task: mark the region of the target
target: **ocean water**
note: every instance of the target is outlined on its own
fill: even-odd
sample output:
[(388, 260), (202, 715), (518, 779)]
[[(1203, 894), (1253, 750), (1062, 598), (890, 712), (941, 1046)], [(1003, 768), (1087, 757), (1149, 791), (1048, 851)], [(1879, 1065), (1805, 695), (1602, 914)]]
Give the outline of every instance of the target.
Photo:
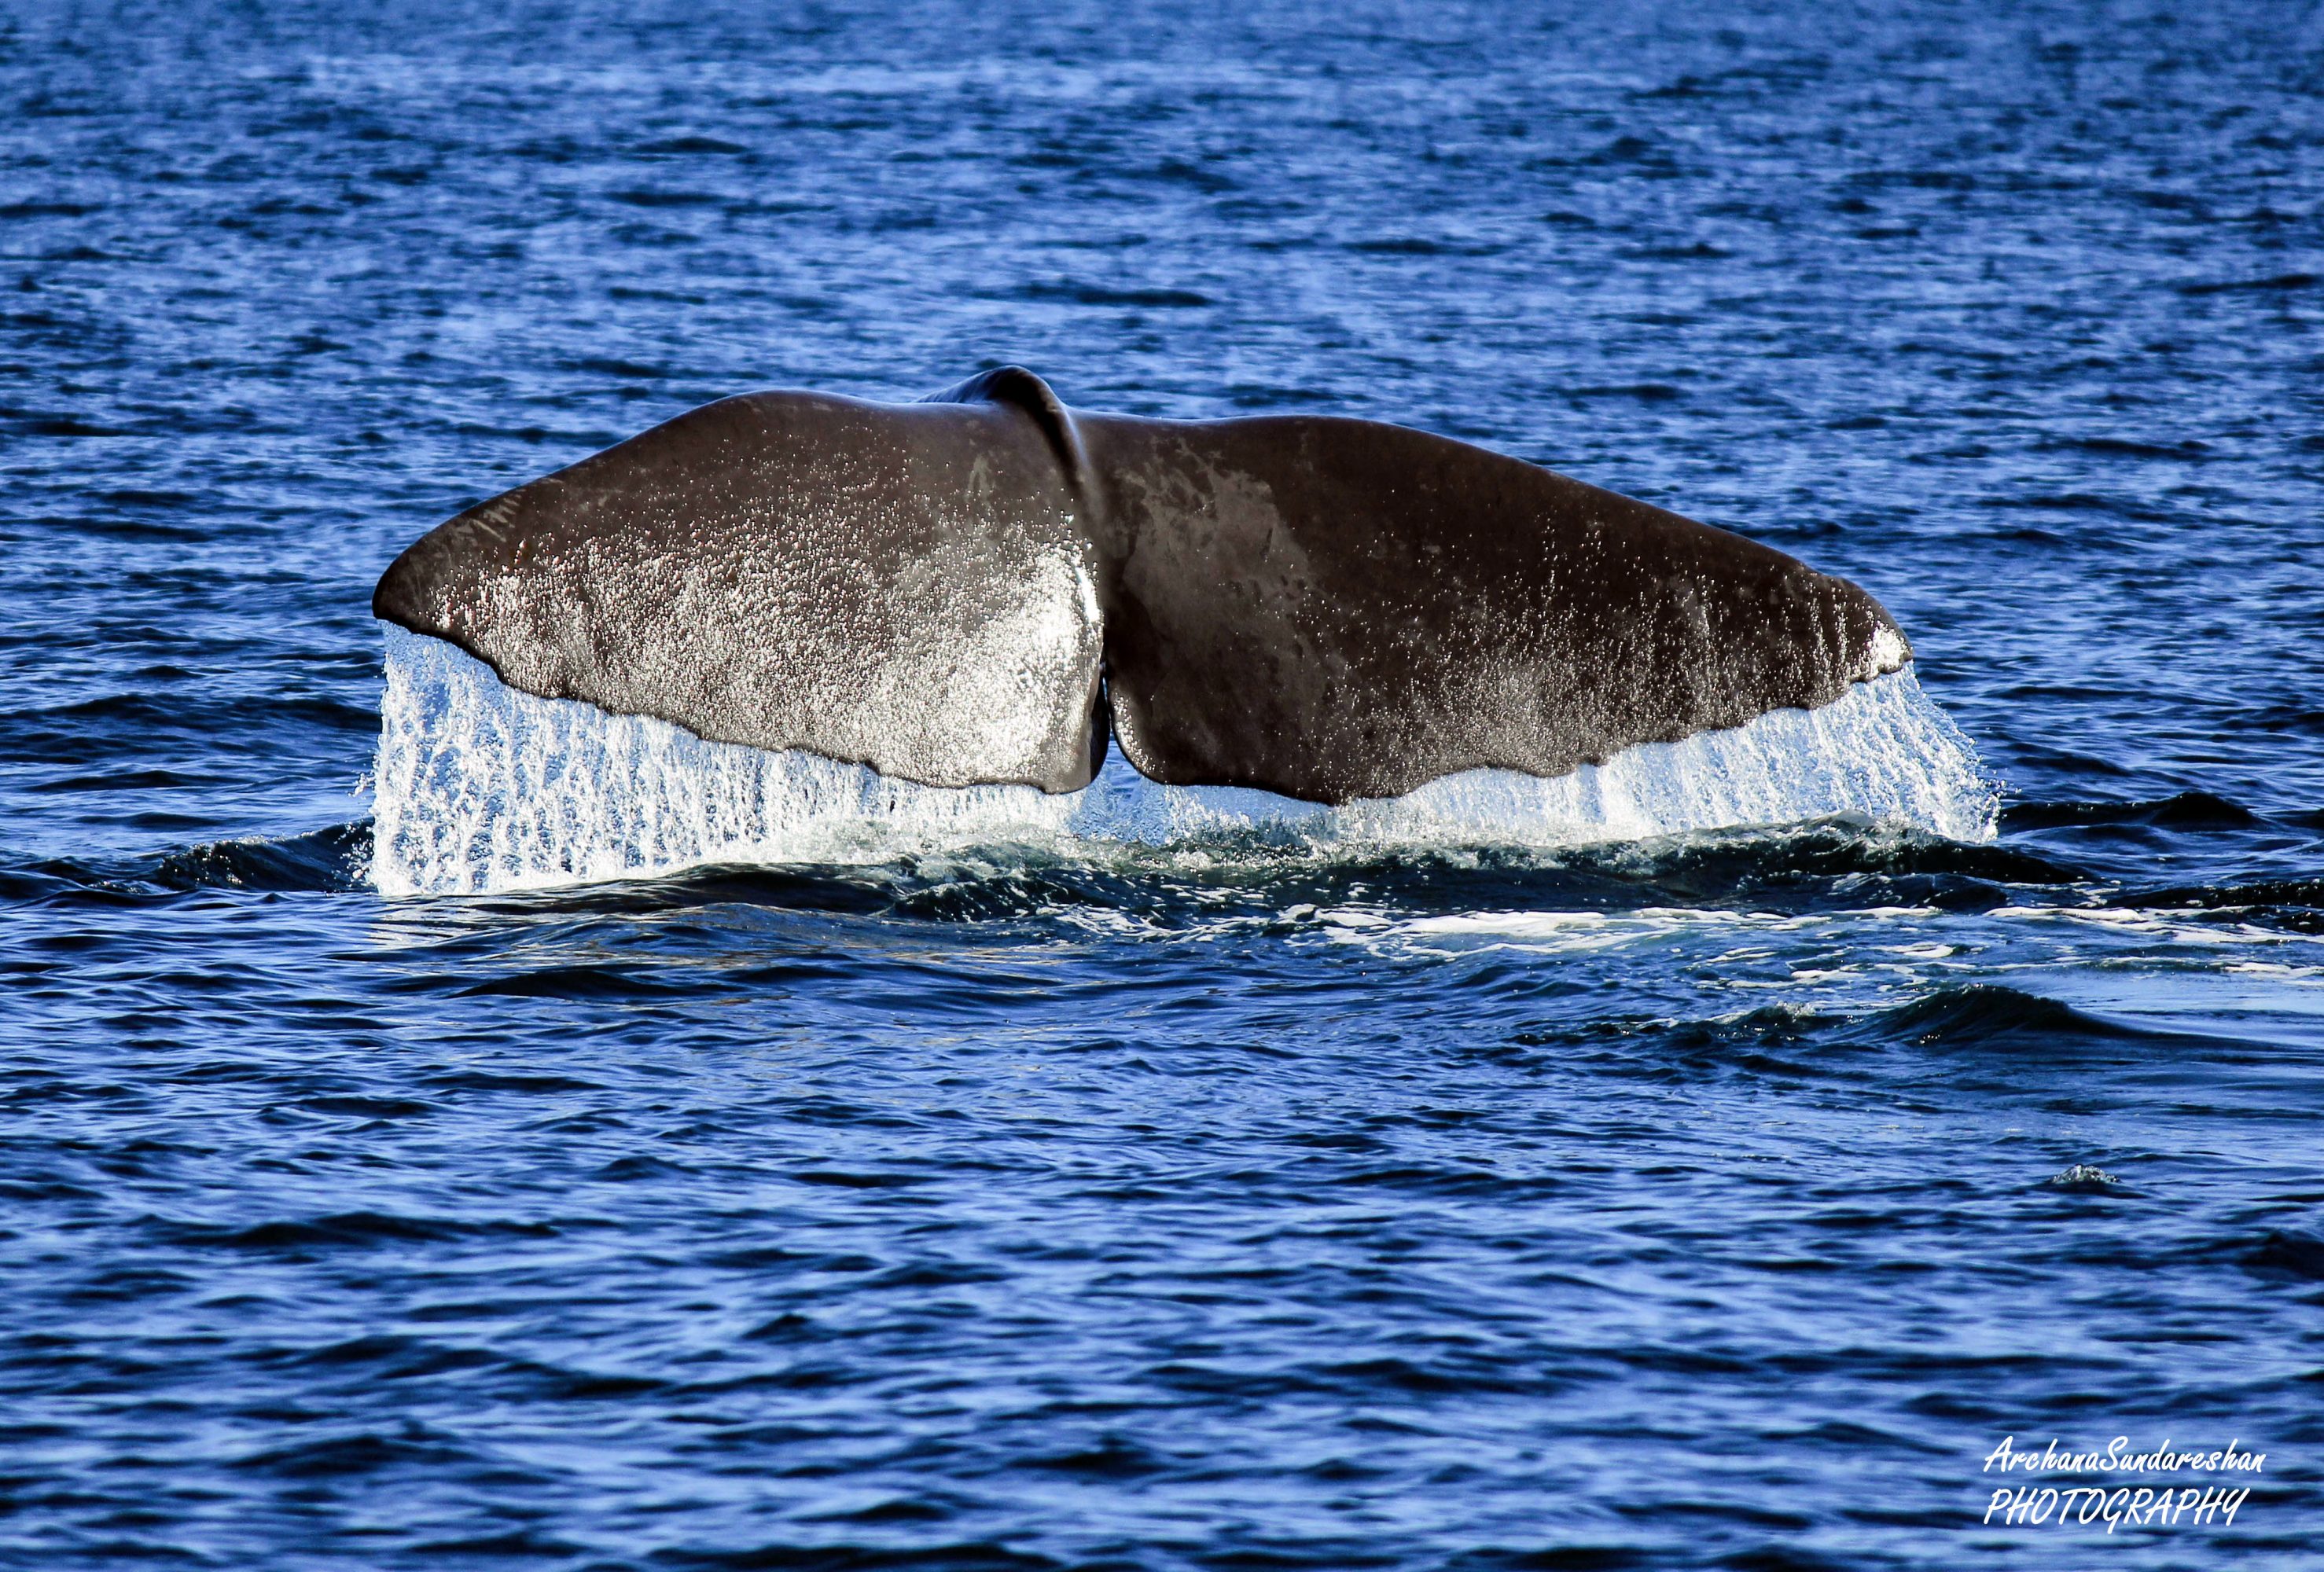
[[(77, 5), (16, 0), (0, 17), (0, 1564), (32, 1566), (1335, 1569), (2314, 1567), (2324, 1512), (2324, 13), (2300, 3), (2160, 5)], [(764, 385), (910, 399), (1004, 361), (1033, 366), (1075, 405), (1173, 418), (1301, 409), (1395, 420), (1495, 446), (1761, 538), (1871, 588), (1915, 640), (1914, 685), (1852, 695), (1894, 754), (1794, 731), (1530, 798), (1508, 782), (1437, 805), (1426, 836), (1157, 801), (1115, 774), (1106, 834), (801, 841), (769, 802), (833, 802), (862, 782), (589, 823), (588, 855), (396, 837), (415, 777), (371, 784), (396, 702), (369, 586), (401, 545), (453, 511), (707, 399)], [(2231, 1521), (2201, 1512), (1987, 1516), (2006, 1487), (2250, 1488)], [(2024, 1448), (2264, 1452), (2257, 1471), (1997, 1473), (2002, 1439)], [(505, 781), (613, 782), (613, 732), (538, 724), (510, 746)], [(409, 648), (407, 694), (475, 676)]]

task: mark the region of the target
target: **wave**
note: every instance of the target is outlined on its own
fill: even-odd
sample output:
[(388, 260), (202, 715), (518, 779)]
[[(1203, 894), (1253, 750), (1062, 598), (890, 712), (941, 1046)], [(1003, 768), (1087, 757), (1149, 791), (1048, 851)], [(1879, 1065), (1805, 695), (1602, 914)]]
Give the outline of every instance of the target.
[(370, 826), (359, 823), (334, 826), (292, 837), (228, 840), (196, 845), (166, 854), (148, 877), (152, 883), (173, 892), (219, 887), (278, 893), (339, 891), (357, 887), (368, 860), (371, 843)]
[(1023, 846), (971, 849), (854, 863), (715, 864), (655, 876), (499, 892), (479, 910), (627, 915), (731, 905), (853, 917), (898, 917), (936, 922), (1008, 922), (1102, 913), (1155, 933), (1209, 931), (1216, 924), (1257, 924), (1283, 933), (1329, 924), (1327, 914), (1359, 908), (1401, 919), (1515, 914), (1634, 914), (1640, 910), (1740, 909), (1772, 915), (1834, 915), (1875, 908), (1983, 911), (2009, 905), (2026, 887), (2054, 889), (2081, 878), (2073, 869), (1995, 845), (1955, 842), (1921, 832), (1835, 820), (1794, 826), (1699, 832), (1647, 841), (1547, 849), (1417, 846), (1328, 856), (1223, 838), (1200, 850), (1116, 843), (1097, 856)]
[(1861, 1040), (1897, 1042), (1923, 1048), (2144, 1040), (2178, 1035), (2090, 1014), (2053, 998), (2004, 985), (1974, 983), (1941, 988), (1918, 998), (1877, 1013), (1855, 1024), (1851, 1033)]
[[(2084, 877), (2071, 867), (1997, 845), (1959, 842), (1915, 830), (1836, 819), (1797, 825), (1697, 832), (1657, 839), (1550, 849), (1451, 845), (1343, 850), (1327, 858), (1252, 836), (1221, 835), (1194, 855), (1185, 847), (1112, 842), (1101, 857), (1067, 846), (963, 848), (853, 862), (712, 863), (620, 879), (505, 890), (477, 910), (632, 914), (735, 905), (838, 915), (900, 917), (937, 922), (1007, 922), (1093, 910), (1128, 915), (1158, 932), (1199, 928), (1222, 917), (1295, 932), (1321, 912), (1357, 906), (1414, 916), (1499, 911), (1602, 912), (1748, 903), (1752, 909), (1785, 913), (1924, 905), (1979, 911), (2011, 903), (2014, 890), (2072, 884)], [(206, 891), (328, 894), (372, 888), (373, 825), (358, 821), (288, 836), (221, 839), (137, 857), (0, 860), (0, 906), (134, 906)]]
[(2212, 793), (2190, 790), (2165, 798), (2106, 801), (2022, 802), (2012, 804), (1999, 815), (2003, 827), (2013, 832), (2100, 826), (2153, 826), (2177, 830), (2248, 828), (2262, 823), (2258, 816), (2242, 805)]
[(2116, 904), (2157, 908), (2232, 913), (2267, 911), (2279, 915), (2324, 913), (2324, 877), (2295, 877), (2228, 885), (2184, 885), (2124, 894)]
[(486, 666), (447, 644), (390, 628), (375, 787), (374, 882), (387, 896), (493, 892), (649, 877), (712, 864), (858, 863), (966, 847), (1020, 846), (1101, 858), (1118, 847), (1170, 847), (1229, 857), (1257, 849), (1360, 856), (1388, 849), (1486, 845), (1543, 849), (1847, 815), (1975, 842), (1993, 837), (1997, 794), (1963, 735), (1923, 694), (1909, 670), (1862, 685), (1820, 710), (1773, 712), (1736, 729), (1637, 748), (1553, 780), (1506, 770), (1464, 771), (1399, 797), (1326, 807), (1246, 788), (1169, 787), (1144, 779), (1117, 752), (1088, 789), (1053, 796), (1028, 786), (927, 787), (802, 751), (776, 752), (706, 740), (670, 723), (523, 694), (503, 685)]
[(372, 825), (358, 821), (285, 837), (244, 837), (184, 846), (154, 856), (89, 859), (60, 857), (0, 861), (0, 906), (26, 907), (134, 906), (202, 890), (225, 889), (266, 893), (335, 893), (367, 887), (372, 841)]

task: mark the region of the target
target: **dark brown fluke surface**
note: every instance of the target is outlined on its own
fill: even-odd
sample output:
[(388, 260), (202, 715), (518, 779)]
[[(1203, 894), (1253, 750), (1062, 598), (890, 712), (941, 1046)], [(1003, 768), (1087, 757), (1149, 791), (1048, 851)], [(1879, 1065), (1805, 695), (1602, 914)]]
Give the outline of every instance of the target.
[(1032, 373), (1007, 367), (925, 404), (892, 406), (774, 391), (717, 401), (459, 515), (404, 551), (378, 584), (374, 615), (466, 648), (521, 690), (668, 720), (717, 740), (810, 750), (931, 785), (1018, 781), (1060, 792), (1088, 784), (1111, 726), (1138, 769), (1167, 784), (1250, 786), (1325, 803), (1394, 795), (1461, 769), (1494, 766), (1554, 777), (1633, 745), (1737, 725), (1774, 708), (1819, 706), (1911, 657), (1904, 637), (1871, 596), (1766, 547), (1533, 465), (1440, 437), (1370, 422), (1313, 416), (1174, 423), (1068, 411)]

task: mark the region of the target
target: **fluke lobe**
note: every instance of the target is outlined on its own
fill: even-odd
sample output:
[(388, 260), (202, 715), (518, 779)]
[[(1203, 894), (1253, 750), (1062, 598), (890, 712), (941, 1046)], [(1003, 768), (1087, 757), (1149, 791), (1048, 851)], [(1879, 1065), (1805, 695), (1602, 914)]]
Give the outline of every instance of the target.
[(1010, 366), (917, 405), (887, 405), (809, 392), (769, 391), (718, 400), (460, 514), (408, 547), (376, 586), (375, 616), (465, 648), (520, 690), (672, 722), (715, 740), (811, 751), (923, 784), (1024, 783), (1063, 793), (1091, 781), (1111, 731), (1139, 771), (1165, 784), (1245, 786), (1326, 804), (1400, 795), (1441, 776), (1490, 766), (1554, 777), (1629, 747), (1737, 725), (1775, 708), (1820, 706), (1911, 658), (1903, 633), (1872, 596), (1766, 547), (1523, 462), (1421, 431), (1327, 416), (1171, 422), (1069, 410), (1035, 374)]

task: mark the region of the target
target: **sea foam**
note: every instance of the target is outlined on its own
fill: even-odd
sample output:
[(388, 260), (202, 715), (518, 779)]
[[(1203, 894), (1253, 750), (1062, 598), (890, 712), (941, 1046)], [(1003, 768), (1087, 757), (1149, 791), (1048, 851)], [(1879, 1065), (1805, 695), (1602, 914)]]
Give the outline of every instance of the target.
[(375, 783), (374, 882), (387, 896), (491, 892), (656, 875), (707, 863), (855, 862), (978, 846), (1032, 846), (1072, 855), (1111, 845), (1261, 841), (1327, 853), (1436, 845), (1556, 846), (1846, 815), (1905, 825), (1960, 840), (1991, 839), (1997, 793), (1963, 734), (1923, 692), (1910, 668), (1854, 687), (1828, 706), (1768, 712), (1738, 728), (1636, 748), (1553, 780), (1489, 768), (1443, 777), (1403, 796), (1325, 807), (1250, 789), (1164, 786), (1140, 777), (1116, 751), (1088, 789), (1056, 796), (1022, 786), (926, 787), (812, 754), (709, 742), (671, 723), (520, 693), (454, 646), (390, 627)]

